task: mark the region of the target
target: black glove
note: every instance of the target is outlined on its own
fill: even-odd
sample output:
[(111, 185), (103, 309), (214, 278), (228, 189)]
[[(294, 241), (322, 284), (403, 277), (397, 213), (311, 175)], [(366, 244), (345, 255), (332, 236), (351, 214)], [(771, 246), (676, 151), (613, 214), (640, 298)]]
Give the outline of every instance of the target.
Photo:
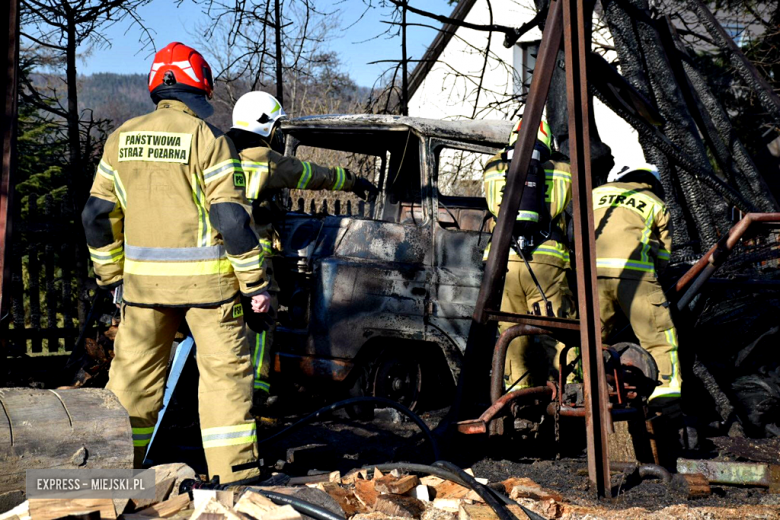
[(365, 178), (357, 176), (355, 184), (352, 190), (359, 198), (372, 202), (374, 201), (380, 192), (378, 188)]

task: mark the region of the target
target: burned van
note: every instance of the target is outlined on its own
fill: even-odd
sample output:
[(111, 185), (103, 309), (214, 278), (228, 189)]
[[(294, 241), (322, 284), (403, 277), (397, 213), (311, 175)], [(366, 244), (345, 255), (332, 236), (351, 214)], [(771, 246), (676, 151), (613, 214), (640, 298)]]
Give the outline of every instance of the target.
[(296, 200), (294, 193), (283, 196), (290, 208), (278, 226), (283, 254), (274, 258), (274, 270), (281, 289), (275, 372), (280, 381), (295, 381), (308, 387), (325, 387), (358, 395), (384, 395), (414, 408), (421, 400), (439, 400), (457, 378), (483, 271), (482, 255), (490, 237), (488, 230), (489, 215), (482, 191), (482, 172), (485, 164), (506, 142), (511, 124), (501, 121), (444, 121), (395, 116), (353, 115), (308, 117), (290, 120), (282, 126), (287, 138), (287, 154), (322, 164), (346, 166), (371, 179), (382, 192), (373, 204), (347, 200)]

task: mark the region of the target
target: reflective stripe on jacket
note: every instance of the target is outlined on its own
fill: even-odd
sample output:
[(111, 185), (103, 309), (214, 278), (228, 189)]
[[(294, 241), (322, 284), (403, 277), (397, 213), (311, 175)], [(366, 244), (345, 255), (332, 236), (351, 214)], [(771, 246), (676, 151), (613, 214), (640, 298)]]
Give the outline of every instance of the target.
[[(546, 185), (545, 199), (549, 212), (551, 227), (555, 226), (565, 233), (565, 225), (563, 214), (572, 197), (570, 168), (567, 162), (549, 160), (543, 164), (546, 176), (545, 187)], [(505, 186), (509, 163), (503, 160), (500, 153), (488, 161), (483, 178), (483, 186), (487, 204), (490, 211), (494, 216), (498, 216)], [(535, 248), (528, 259), (531, 262), (555, 265), (565, 268), (569, 267), (569, 250), (566, 245), (554, 240), (546, 240)], [(538, 215), (520, 211), (517, 217), (518, 221), (527, 220), (538, 221)], [(521, 261), (514, 249), (510, 249), (509, 261)], [(483, 259), (487, 261), (490, 245), (485, 250)]]
[[(356, 179), (353, 174), (341, 167), (329, 168), (280, 154), (266, 145), (245, 149), (240, 152), (242, 168), (247, 177), (246, 196), (250, 201), (262, 201), (265, 192), (282, 188), (312, 190), (351, 191), (355, 184)], [(261, 247), (266, 257), (273, 256), (274, 232), (273, 223), (257, 223), (256, 228)]]
[(127, 303), (145, 306), (209, 306), (232, 300), (239, 291), (247, 295), (259, 294), (268, 284), (265, 274), (263, 253), (251, 228), (251, 212), (244, 192), (246, 183), (234, 145), (219, 130), (200, 119), (180, 101), (164, 100), (159, 103), (156, 111), (127, 121), (108, 137), (82, 219), (99, 285), (114, 286), (124, 281), (124, 298)]
[(664, 270), (670, 258), (671, 242), (671, 220), (665, 203), (651, 191), (650, 185), (637, 183), (608, 183), (593, 190), (594, 217), (596, 236), (598, 276), (605, 277), (639, 279), (656, 278), (658, 273)]

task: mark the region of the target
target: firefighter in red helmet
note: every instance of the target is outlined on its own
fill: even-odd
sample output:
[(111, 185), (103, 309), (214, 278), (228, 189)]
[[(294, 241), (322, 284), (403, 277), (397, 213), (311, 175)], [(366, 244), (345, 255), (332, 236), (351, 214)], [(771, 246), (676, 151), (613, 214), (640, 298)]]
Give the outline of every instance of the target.
[[(82, 219), (99, 287), (123, 292), (122, 315), (108, 385), (130, 414), (136, 467), (142, 464), (162, 402), (165, 374), (173, 338), (182, 320), (186, 320), (198, 346), (200, 429), (210, 477), (225, 483), (255, 480), (258, 474), (255, 421), (250, 414), (252, 395), (252, 369), (243, 312), (267, 312), (270, 301), (264, 260), (246, 197), (246, 181), (233, 143), (213, 126), (202, 120), (213, 112), (208, 100), (212, 95), (213, 81), (209, 65), (197, 51), (176, 41), (155, 54), (148, 85), (156, 111), (127, 121), (108, 137)], [(243, 309), (239, 301), (240, 293), (252, 299), (252, 309)]]

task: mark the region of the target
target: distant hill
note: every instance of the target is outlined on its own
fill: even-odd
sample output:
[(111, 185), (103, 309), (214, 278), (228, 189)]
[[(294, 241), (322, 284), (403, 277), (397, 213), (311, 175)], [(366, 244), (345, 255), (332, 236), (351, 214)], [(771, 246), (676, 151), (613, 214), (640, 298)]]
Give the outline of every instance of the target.
[(142, 74), (130, 74), (98, 73), (92, 75), (79, 77), (79, 108), (84, 109), (92, 109), (96, 118), (106, 118), (112, 120), (112, 128), (115, 128), (130, 118), (139, 116), (154, 110), (154, 105), (149, 96), (147, 84), (147, 76)]

